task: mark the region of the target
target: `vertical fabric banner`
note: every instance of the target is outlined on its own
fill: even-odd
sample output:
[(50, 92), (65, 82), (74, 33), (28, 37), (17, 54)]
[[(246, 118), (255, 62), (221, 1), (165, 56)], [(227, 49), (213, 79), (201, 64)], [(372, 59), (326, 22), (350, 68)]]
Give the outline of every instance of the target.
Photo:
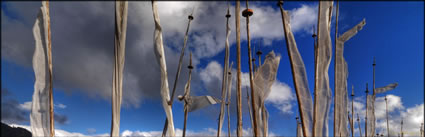
[(346, 119), (347, 115), (347, 107), (348, 103), (347, 102), (348, 94), (347, 85), (348, 69), (346, 61), (345, 61), (343, 53), (344, 53), (344, 42), (348, 40), (355, 35), (358, 31), (362, 29), (365, 24), (365, 19), (358, 24), (338, 37), (336, 41), (335, 52), (335, 64), (336, 62), (335, 71), (335, 96), (336, 100), (335, 104), (336, 106), (334, 122), (335, 122), (335, 135), (333, 136), (338, 136), (340, 135), (345, 136), (349, 136), (347, 128), (347, 123)]
[(318, 42), (316, 54), (316, 58), (315, 85), (315, 101), (314, 106), (313, 129), (313, 136), (328, 136), (328, 120), (330, 107), (332, 96), (331, 90), (329, 84), (329, 78), (328, 71), (330, 63), (332, 56), (332, 46), (330, 34), (331, 19), (333, 3), (332, 1), (320, 1), (319, 6), (318, 28), (317, 32), (318, 32), (317, 36)]
[(264, 105), (264, 101), (268, 96), (271, 90), (271, 86), (272, 86), (276, 79), (277, 72), (281, 57), (275, 55), (274, 51), (271, 51), (271, 52), (267, 54), (263, 65), (259, 66), (255, 74), (254, 75), (254, 84), (255, 98), (256, 102), (258, 102), (254, 107), (258, 108), (256, 121), (257, 120), (259, 131), (258, 135), (259, 134), (263, 136), (267, 136), (267, 132), (268, 124), (267, 126), (268, 118), (268, 114), (267, 110)]
[(367, 108), (366, 108), (368, 112), (367, 117), (367, 129), (365, 129), (367, 132), (369, 137), (370, 136), (374, 136), (375, 134), (375, 121), (374, 108), (374, 104), (375, 96), (373, 95), (367, 95), (367, 104), (368, 102)]
[[(229, 23), (229, 18), (227, 18), (226, 25), (226, 33), (225, 50), (225, 54), (223, 71), (222, 84), (222, 96), (221, 102), (225, 102), (226, 91), (228, 82), (227, 83), (228, 78), (227, 75), (228, 75), (229, 59), (229, 44), (228, 40), (231, 31)], [(223, 121), (224, 115), (224, 111), (225, 103), (222, 103), (220, 109), (219, 120), (218, 125), (218, 129), (217, 136), (220, 136), (222, 128)], [(227, 10), (227, 14), (229, 14), (229, 7)]]
[(295, 136), (299, 137), (303, 137), (302, 129), (301, 126), (301, 122), (300, 124), (297, 120), (297, 135)]
[(281, 12), (282, 16), (283, 28), (284, 30), (286, 43), (290, 60), (294, 84), (298, 103), (302, 126), (303, 136), (312, 136), (312, 120), (313, 106), (312, 99), (309, 88), (308, 84), (307, 75), (304, 63), (300, 54), (297, 48), (296, 42), (293, 35), (290, 24), (290, 18), (287, 11), (283, 10), (282, 6), (280, 5)]
[(165, 56), (164, 53), (163, 43), (162, 34), (162, 29), (160, 23), (159, 15), (157, 10), (157, 6), (155, 1), (152, 1), (152, 8), (155, 25), (154, 38), (154, 52), (156, 56), (157, 62), (159, 65), (161, 72), (161, 85), (160, 89), (162, 100), (163, 107), (166, 113), (166, 114), (168, 121), (168, 136), (175, 136), (173, 118), (172, 109), (170, 105), (168, 105), (168, 100), (170, 99), (168, 82)]
[(33, 27), (33, 33), (35, 41), (35, 48), (33, 58), (33, 67), (35, 75), (35, 79), (34, 90), (31, 109), (30, 119), (31, 131), (33, 136), (52, 136), (54, 133), (54, 125), (51, 124), (53, 119), (50, 119), (50, 106), (49, 93), (52, 92), (51, 83), (52, 79), (51, 72), (51, 62), (48, 60), (51, 59), (51, 52), (50, 33), (50, 22), (48, 2), (42, 2), (42, 5), (38, 14), (37, 18)]
[(127, 20), (128, 2), (124, 1), (116, 1), (115, 6), (115, 41), (114, 56), (115, 54), (114, 61), (113, 86), (112, 87), (112, 117), (111, 136), (115, 137), (119, 137), (120, 121), (120, 111), (122, 99), (122, 88), (123, 74), (125, 59), (125, 45), (127, 25)]

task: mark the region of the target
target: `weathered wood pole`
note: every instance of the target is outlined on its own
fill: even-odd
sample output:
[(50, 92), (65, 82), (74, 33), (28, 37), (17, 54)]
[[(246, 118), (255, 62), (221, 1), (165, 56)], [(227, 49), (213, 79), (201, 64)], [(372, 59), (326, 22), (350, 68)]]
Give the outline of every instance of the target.
[(237, 65), (237, 81), (236, 85), (237, 101), (237, 136), (240, 137), (242, 136), (242, 130), (243, 132), (242, 125), (242, 102), (241, 79), (241, 66), (240, 39), (240, 1), (238, 0), (236, 0), (235, 16), (236, 32), (236, 47), (237, 51), (236, 55)]
[(251, 63), (252, 58), (251, 51), (251, 46), (249, 28), (249, 17), (253, 15), (253, 10), (248, 8), (248, 1), (246, 1), (246, 8), (242, 13), (242, 14), (246, 19), (247, 38), (248, 46), (248, 55), (249, 61), (248, 59), (249, 65), (249, 72), (250, 80), (251, 94), (251, 98), (253, 118), (253, 125), (252, 129), (254, 130), (254, 136), (259, 136), (258, 132), (257, 123), (257, 111), (256, 104), (254, 87), (253, 78), (252, 61)]
[[(174, 97), (175, 91), (177, 86), (177, 82), (180, 74), (182, 64), (182, 60), (184, 55), (184, 52), (186, 47), (190, 25), (191, 21), (195, 18), (192, 16), (193, 14), (192, 12), (188, 17), (189, 20), (188, 23), (184, 39), (184, 43), (182, 48), (179, 60), (179, 62), (177, 70), (176, 75), (172, 92), (170, 100), (168, 103), (168, 106), (169, 104), (172, 108)], [(166, 118), (163, 130), (162, 137), (166, 136), (166, 132), (168, 128), (168, 119)]]

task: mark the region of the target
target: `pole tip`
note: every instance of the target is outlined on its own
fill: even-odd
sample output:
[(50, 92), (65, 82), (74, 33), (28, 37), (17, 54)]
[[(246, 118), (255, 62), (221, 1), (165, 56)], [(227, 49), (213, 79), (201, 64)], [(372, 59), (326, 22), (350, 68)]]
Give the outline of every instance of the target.
[(281, 0), (279, 2), (278, 0), (277, 6), (279, 6), (283, 5), (283, 1)]
[(245, 9), (242, 13), (243, 16), (246, 17), (254, 15), (253, 14), (253, 10), (251, 9)]
[(262, 52), (261, 51), (257, 51), (256, 54), (258, 55), (262, 55)]

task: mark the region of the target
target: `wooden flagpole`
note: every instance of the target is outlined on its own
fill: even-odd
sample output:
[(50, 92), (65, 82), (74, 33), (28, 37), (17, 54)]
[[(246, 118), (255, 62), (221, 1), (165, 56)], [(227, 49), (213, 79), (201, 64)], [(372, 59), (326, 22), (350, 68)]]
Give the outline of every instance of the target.
[(357, 114), (357, 120), (360, 133), (360, 137), (362, 137), (361, 127), (360, 120), (358, 113)]
[(246, 94), (247, 92), (247, 103), (249, 111), (250, 116), (251, 126), (253, 125), (252, 108), (251, 110), (250, 100), (248, 87), (246, 87), (246, 92), (247, 90)]
[(368, 107), (367, 109), (368, 105), (368, 101), (367, 98), (369, 90), (368, 92), (368, 83), (366, 83), (366, 92), (365, 90), (366, 94), (366, 109), (365, 124), (365, 137), (367, 137), (367, 125), (368, 111)]
[[(192, 12), (188, 17), (189, 20), (188, 23), (184, 39), (184, 43), (182, 48), (179, 60), (179, 62), (176, 75), (172, 92), (170, 99), (170, 102), (169, 100), (168, 105), (170, 105), (172, 108), (174, 97), (175, 91), (177, 86), (177, 82), (180, 74), (182, 63), (182, 61), (187, 42), (189, 29), (191, 21), (195, 18), (191, 15), (193, 15), (193, 10)], [(166, 136), (166, 132), (168, 128), (168, 119), (166, 118), (163, 130), (162, 137)]]
[(237, 59), (237, 85), (236, 87), (237, 95), (237, 136), (240, 137), (242, 136), (242, 102), (241, 79), (241, 61), (240, 38), (240, 1), (238, 0), (236, 0), (235, 16), (236, 32), (236, 47), (237, 51), (236, 55)]
[[(183, 137), (185, 137), (186, 133), (187, 121), (188, 114), (188, 110), (187, 103), (188, 105), (187, 98), (185, 98), (190, 96), (190, 91), (186, 91), (189, 93), (185, 93), (183, 97), (185, 103), (184, 104), (184, 122)], [(189, 70), (189, 78), (188, 85), (189, 87), (188, 87), (190, 90), (190, 87), (191, 73), (193, 68), (192, 63), (192, 53), (190, 53), (190, 59), (188, 68)]]
[(249, 72), (250, 80), (251, 94), (251, 98), (253, 117), (253, 124), (254, 136), (259, 136), (257, 126), (257, 119), (255, 95), (253, 80), (253, 75), (252, 64), (251, 59), (252, 61), (251, 49), (251, 45), (249, 31), (249, 16), (252, 16), (253, 14), (253, 10), (248, 8), (248, 0), (246, 2), (246, 8), (242, 13), (242, 14), (246, 19), (247, 38), (248, 44), (248, 55), (249, 61), (248, 59), (249, 65)]
[(52, 137), (55, 135), (54, 122), (54, 112), (53, 93), (53, 83), (52, 59), (52, 55), (51, 36), (51, 26), (50, 22), (49, 1), (46, 1), (46, 12), (47, 16), (46, 17), (48, 29), (48, 43), (47, 47), (48, 57), (49, 75), (49, 97), (49, 103), (50, 125), (50, 136)]
[(387, 124), (387, 136), (390, 137), (389, 123), (388, 116), (388, 103), (387, 98), (385, 95), (386, 109), (386, 118), (387, 122), (386, 120)]

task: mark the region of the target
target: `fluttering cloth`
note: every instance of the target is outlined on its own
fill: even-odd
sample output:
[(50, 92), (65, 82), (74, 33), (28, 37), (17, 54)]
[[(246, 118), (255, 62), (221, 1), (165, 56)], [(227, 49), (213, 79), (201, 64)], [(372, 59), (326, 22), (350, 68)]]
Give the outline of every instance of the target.
[(48, 59), (51, 54), (48, 45), (49, 47), (50, 42), (49, 38), (50, 20), (48, 12), (49, 10), (47, 1), (43, 2), (34, 25), (33, 28), (33, 33), (35, 40), (35, 48), (33, 58), (33, 67), (35, 75), (35, 79), (34, 90), (31, 109), (30, 119), (31, 131), (33, 136), (51, 136), (50, 124), (49, 101), (50, 84), (51, 80), (49, 74), (49, 63)]
[(312, 120), (313, 106), (312, 99), (308, 84), (307, 75), (304, 63), (300, 54), (297, 48), (296, 42), (293, 34), (291, 30), (290, 22), (290, 18), (287, 11), (280, 7), (282, 16), (282, 19), (285, 36), (286, 43), (288, 51), (288, 55), (290, 60), (293, 78), (300, 114), (302, 126), (303, 133), (307, 136), (312, 136), (312, 125), (313, 121)]
[(319, 9), (317, 43), (317, 49), (315, 50), (316, 54), (316, 65), (315, 63), (316, 68), (315, 73), (315, 97), (313, 121), (314, 121), (313, 126), (313, 136), (328, 136), (328, 121), (329, 113), (332, 97), (331, 90), (329, 84), (329, 78), (328, 71), (332, 56), (332, 44), (330, 34), (331, 19), (333, 3), (332, 1), (319, 1)]
[(334, 103), (336, 107), (335, 108), (335, 114), (334, 119), (335, 125), (334, 129), (335, 131), (335, 135), (333, 136), (349, 136), (347, 125), (347, 121), (348, 113), (347, 115), (348, 101), (348, 94), (347, 85), (348, 69), (347, 64), (344, 58), (344, 43), (356, 34), (357, 34), (358, 31), (362, 29), (365, 24), (365, 19), (358, 24), (349, 30), (344, 33), (336, 39), (336, 44), (335, 49), (336, 47), (335, 60), (336, 65), (335, 68), (335, 96), (336, 102)]
[(159, 15), (157, 10), (157, 6), (155, 1), (152, 1), (152, 8), (155, 25), (154, 38), (154, 52), (156, 56), (157, 62), (159, 64), (161, 73), (161, 85), (160, 92), (161, 94), (163, 107), (167, 117), (168, 121), (168, 136), (175, 136), (173, 118), (172, 109), (170, 105), (168, 105), (168, 101), (170, 100), (169, 90), (166, 65), (164, 50), (163, 45), (162, 33), (162, 29), (160, 23)]

